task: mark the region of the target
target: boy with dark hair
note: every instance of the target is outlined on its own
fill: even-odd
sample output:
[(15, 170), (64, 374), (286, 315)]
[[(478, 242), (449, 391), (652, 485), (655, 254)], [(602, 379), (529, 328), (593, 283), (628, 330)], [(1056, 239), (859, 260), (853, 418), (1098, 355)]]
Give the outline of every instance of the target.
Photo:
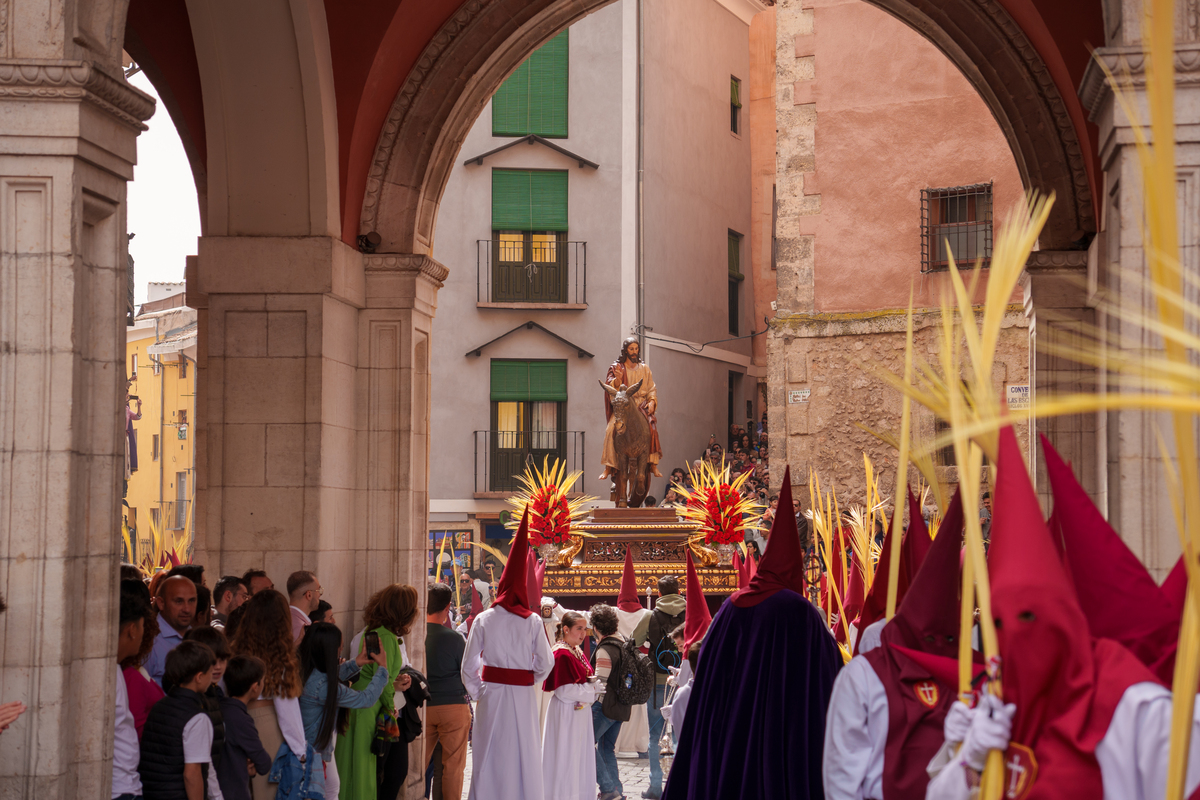
[[(130, 710), (127, 688), (123, 674), (118, 668), (113, 763), (112, 799), (117, 800), (135, 800), (143, 795), (142, 784), (138, 773), (139, 757), (139, 744), (134, 718)], [(149, 616), (149, 607), (144, 586), (140, 581), (122, 581), (120, 589), (117, 663), (137, 654), (142, 643), (145, 619)]]
[(212, 683), (205, 695), (215, 700), (224, 694), (221, 684), (227, 664), (231, 656), (230, 648), (226, 637), (222, 630), (211, 627), (201, 627), (190, 630), (184, 637), (185, 641), (196, 641), (207, 646), (213, 653), (216, 660), (213, 669)]
[(171, 686), (169, 693), (151, 708), (143, 732), (139, 770), (146, 796), (155, 800), (202, 800), (220, 795), (215, 772), (211, 769), (214, 728), (203, 694), (211, 684), (215, 656), (208, 647), (196, 641), (184, 641), (167, 655), (163, 680)]
[(268, 774), (273, 759), (263, 748), (255, 725), (247, 710), (247, 705), (261, 695), (265, 666), (258, 657), (240, 655), (229, 659), (224, 675), (226, 694), (219, 702), (225, 725), (225, 739), (223, 756), (217, 768), (219, 784), (225, 800), (251, 800), (249, 763), (253, 763), (256, 773)]

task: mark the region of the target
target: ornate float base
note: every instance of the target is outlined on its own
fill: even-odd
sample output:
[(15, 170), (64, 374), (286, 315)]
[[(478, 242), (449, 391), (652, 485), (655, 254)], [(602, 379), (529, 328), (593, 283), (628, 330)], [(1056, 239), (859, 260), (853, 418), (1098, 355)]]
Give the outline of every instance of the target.
[[(577, 527), (591, 536), (574, 539), (581, 545), (576, 551), (575, 544), (562, 550), (563, 555), (572, 550), (573, 562), (546, 570), (545, 593), (558, 599), (593, 596), (599, 598), (615, 596), (620, 590), (626, 549), (631, 549), (640, 595), (663, 575), (674, 575), (682, 579), (686, 571), (688, 539), (697, 529), (694, 523), (679, 521), (672, 509), (596, 509), (588, 520)], [(725, 596), (737, 590), (737, 575), (731, 568), (717, 566), (717, 552), (701, 544), (691, 547), (702, 589), (707, 596)]]

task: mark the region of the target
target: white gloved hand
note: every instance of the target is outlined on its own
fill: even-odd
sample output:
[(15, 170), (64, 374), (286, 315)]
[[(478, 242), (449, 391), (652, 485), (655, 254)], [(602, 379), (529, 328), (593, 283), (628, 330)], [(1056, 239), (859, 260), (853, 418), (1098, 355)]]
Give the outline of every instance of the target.
[(982, 771), (985, 765), (988, 752), (992, 750), (1006, 751), (1011, 735), (1012, 720), (1017, 707), (1013, 704), (1005, 705), (1000, 698), (985, 692), (973, 713), (970, 728), (964, 739), (961, 756), (968, 766), (977, 771)]
[(947, 714), (944, 723), (944, 737), (947, 742), (962, 743), (971, 725), (973, 714), (972, 709), (960, 700), (956, 700)]

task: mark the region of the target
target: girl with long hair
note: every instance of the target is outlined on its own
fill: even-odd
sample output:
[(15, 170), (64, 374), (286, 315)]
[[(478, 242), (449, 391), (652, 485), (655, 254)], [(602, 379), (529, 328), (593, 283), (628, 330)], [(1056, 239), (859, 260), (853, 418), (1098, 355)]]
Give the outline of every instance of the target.
[[(351, 651), (357, 654), (364, 651), (368, 634), (376, 634), (394, 680), (385, 685), (378, 701), (369, 707), (351, 710), (345, 734), (338, 737), (335, 750), (337, 765), (345, 796), (361, 800), (396, 800), (408, 771), (408, 747), (402, 732), (399, 741), (390, 743), (383, 755), (378, 756), (372, 751), (377, 719), (382, 708), (396, 713), (404, 704), (403, 692), (411, 686), (411, 675), (399, 673), (408, 663), (402, 639), (409, 633), (418, 611), (418, 597), (414, 586), (394, 584), (378, 591), (369, 599), (363, 612), (364, 628), (352, 641)], [(365, 663), (353, 688), (362, 692), (369, 685), (379, 667), (374, 663)]]
[[(386, 652), (368, 655), (364, 650), (353, 660), (339, 663), (342, 646), (342, 632), (332, 623), (319, 622), (309, 626), (301, 642), (299, 655), (304, 686), (299, 702), (307, 741), (321, 758), (323, 771), (314, 765), (312, 786), (327, 797), (336, 798), (339, 792), (340, 783), (333, 755), (337, 732), (345, 732), (346, 715), (338, 709), (357, 709), (375, 706), (389, 680)], [(371, 679), (362, 692), (344, 685), (369, 662), (377, 666)]]
[[(233, 655), (254, 656), (262, 660), (266, 668), (260, 698), (249, 703), (248, 711), (255, 724), (263, 748), (274, 759), (284, 741), (295, 756), (303, 762), (306, 757), (306, 738), (298, 699), (302, 688), (299, 665), (291, 631), (291, 613), (287, 599), (276, 590), (260, 590), (245, 603), (246, 611), (231, 644)], [(274, 800), (278, 785), (268, 782), (267, 776), (259, 774), (252, 779), (253, 800)]]
[(593, 680), (593, 670), (581, 650), (588, 624), (583, 614), (570, 610), (564, 614), (556, 633), (557, 642), (553, 648), (554, 666), (543, 685), (543, 691), (553, 692), (543, 734), (543, 777), (545, 796), (557, 800), (593, 800), (596, 795), (596, 756), (591, 709), (600, 685)]

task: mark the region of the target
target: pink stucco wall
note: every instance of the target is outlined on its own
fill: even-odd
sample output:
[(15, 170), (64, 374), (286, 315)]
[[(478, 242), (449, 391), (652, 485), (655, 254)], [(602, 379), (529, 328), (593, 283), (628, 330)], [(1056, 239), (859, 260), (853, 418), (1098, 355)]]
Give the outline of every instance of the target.
[(797, 56), (807, 49), (814, 58), (814, 80), (795, 84), (795, 102), (816, 102), (817, 118), (815, 138), (816, 189), (821, 197), (819, 216), (800, 219), (803, 233), (815, 233), (814, 302), (818, 312), (844, 312), (907, 306), (911, 283), (916, 306), (937, 306), (946, 274), (921, 274), (921, 189), (994, 182), (994, 215), (996, 227), (1022, 196), (1023, 187), (1007, 141), (981, 98), (954, 65), (926, 39), (890, 15), (859, 0), (814, 0), (813, 37), (797, 37)]

